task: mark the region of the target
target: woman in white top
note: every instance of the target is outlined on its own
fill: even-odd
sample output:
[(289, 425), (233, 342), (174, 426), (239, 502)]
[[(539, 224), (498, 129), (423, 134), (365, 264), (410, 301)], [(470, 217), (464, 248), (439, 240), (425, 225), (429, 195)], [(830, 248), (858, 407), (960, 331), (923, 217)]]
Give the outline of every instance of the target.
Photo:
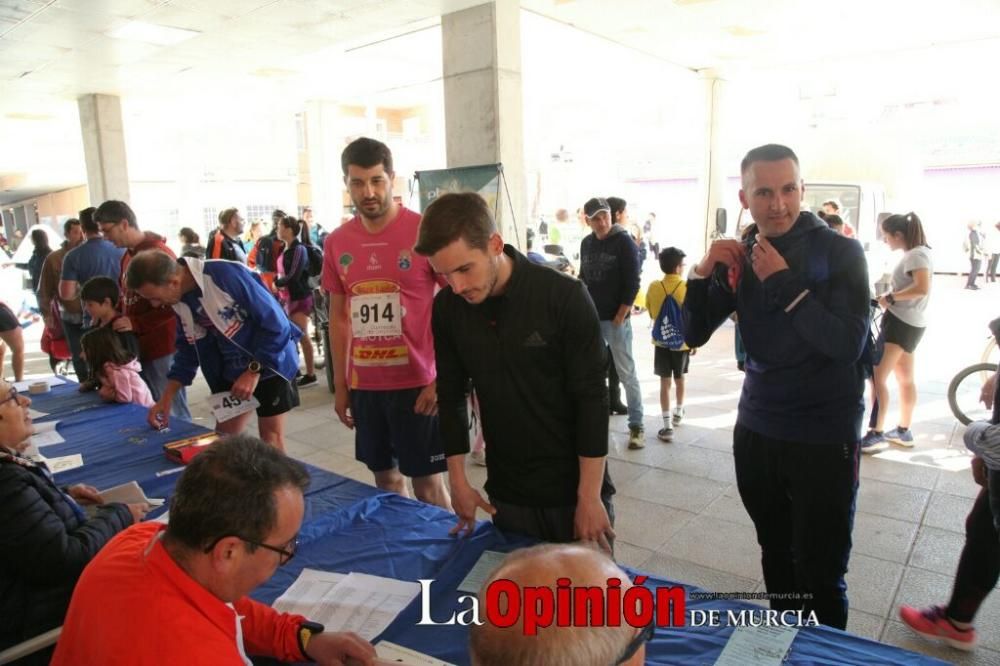
[[(883, 239), (891, 250), (902, 249), (905, 253), (892, 274), (892, 290), (879, 298), (879, 304), (884, 310), (881, 326), (885, 343), (883, 356), (873, 372), (876, 400), (874, 426), (862, 439), (862, 452), (869, 453), (884, 450), (892, 443), (908, 447), (914, 446), (913, 436), (909, 429), (917, 395), (914, 380), (914, 352), (926, 328), (926, 312), (932, 280), (932, 265), (929, 249), (921, 223), (917, 215), (911, 212), (905, 215), (892, 215), (882, 222)], [(889, 402), (888, 379), (890, 372), (894, 373), (899, 386), (900, 414), (897, 427), (887, 432), (882, 431)]]

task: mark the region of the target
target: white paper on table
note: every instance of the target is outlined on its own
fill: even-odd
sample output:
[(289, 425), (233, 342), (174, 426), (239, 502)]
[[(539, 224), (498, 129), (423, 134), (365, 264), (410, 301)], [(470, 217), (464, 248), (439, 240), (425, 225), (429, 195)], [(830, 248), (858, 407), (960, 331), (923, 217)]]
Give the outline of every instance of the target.
[(330, 592), (342, 579), (346, 578), (346, 574), (316, 570), (305, 568), (289, 588), (274, 602), (273, 607), (281, 612), (291, 613), (303, 615), (312, 619), (311, 614), (315, 606), (319, 604), (324, 595)]
[(59, 434), (57, 430), (53, 428), (42, 432), (38, 432), (30, 438), (30, 442), (37, 447), (42, 447), (62, 443), (66, 440)]
[(249, 400), (242, 400), (233, 396), (231, 392), (225, 391), (226, 392), (215, 393), (209, 397), (209, 403), (217, 422), (224, 422), (255, 409), (260, 406), (259, 402), (252, 394)]
[(82, 467), (84, 463), (81, 454), (72, 454), (72, 455), (50, 458), (46, 458), (45, 461), (51, 473), (54, 474)]
[(162, 514), (156, 518), (151, 520), (150, 522), (156, 522), (164, 524), (169, 524), (169, 511), (167, 511)]
[(33, 424), (33, 429), (35, 434), (39, 434), (47, 432), (54, 431), (56, 427), (59, 422), (57, 419), (52, 421), (45, 422), (43, 423)]
[(105, 503), (147, 503), (155, 508), (163, 505), (164, 500), (156, 498), (148, 498), (142, 489), (136, 481), (132, 481), (104, 490), (99, 493)]
[(778, 666), (782, 664), (798, 631), (795, 627), (774, 626), (770, 627), (737, 627), (729, 639), (723, 651), (715, 662), (715, 666)]
[(298, 613), (324, 625), (329, 631), (352, 631), (369, 641), (382, 632), (395, 618), (420, 592), (420, 584), (354, 572), (345, 576), (306, 569), (273, 605), (278, 611)]
[(65, 383), (65, 380), (60, 377), (52, 375), (53, 376), (21, 381), (22, 382), (15, 382), (13, 385), (18, 392), (27, 392), (31, 384), (44, 381), (49, 385), (49, 387), (60, 385)]
[(488, 577), (508, 554), (494, 551), (486, 550), (481, 555), (473, 567), (462, 581), (456, 590), (463, 592), (478, 594), (481, 587)]
[(375, 662), (376, 666), (384, 666), (400, 664), (407, 666), (454, 666), (449, 663), (388, 641), (381, 641), (375, 645), (377, 657)]
[(35, 419), (43, 418), (49, 415), (48, 413), (42, 412), (29, 407), (28, 414), (30, 418)]

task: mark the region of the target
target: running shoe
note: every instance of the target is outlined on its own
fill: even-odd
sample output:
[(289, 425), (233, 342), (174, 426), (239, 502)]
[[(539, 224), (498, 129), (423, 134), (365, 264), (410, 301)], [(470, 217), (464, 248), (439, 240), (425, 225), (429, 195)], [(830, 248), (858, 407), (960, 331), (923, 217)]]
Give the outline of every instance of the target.
[(685, 415), (685, 410), (684, 406), (678, 406), (673, 409), (672, 414), (672, 422), (675, 426), (680, 424), (683, 419)]
[(861, 442), (861, 451), (865, 454), (870, 454), (883, 451), (889, 448), (889, 444), (885, 439), (884, 435), (870, 430), (863, 438)]
[(898, 427), (884, 433), (884, 438), (890, 442), (905, 447), (913, 447), (915, 444), (913, 434), (909, 429), (901, 431)]
[(904, 605), (899, 608), (899, 616), (903, 623), (919, 634), (929, 639), (941, 641), (954, 648), (965, 651), (970, 651), (976, 646), (976, 632), (974, 628), (962, 630), (956, 627), (947, 617), (943, 606), (933, 606), (921, 609)]

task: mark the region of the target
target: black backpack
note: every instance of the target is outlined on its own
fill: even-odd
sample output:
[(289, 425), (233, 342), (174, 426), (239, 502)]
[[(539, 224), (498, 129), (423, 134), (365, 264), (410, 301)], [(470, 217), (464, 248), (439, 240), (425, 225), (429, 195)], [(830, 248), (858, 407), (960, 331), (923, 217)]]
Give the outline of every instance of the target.
[(307, 270), (309, 277), (316, 277), (320, 276), (322, 272), (324, 256), (322, 251), (317, 245), (305, 245), (308, 258), (308, 268)]

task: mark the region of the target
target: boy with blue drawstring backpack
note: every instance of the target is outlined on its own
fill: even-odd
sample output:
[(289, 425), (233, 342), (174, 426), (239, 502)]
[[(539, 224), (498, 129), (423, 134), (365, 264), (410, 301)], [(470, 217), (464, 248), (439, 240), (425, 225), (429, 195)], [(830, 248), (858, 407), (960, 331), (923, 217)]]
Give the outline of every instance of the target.
[[(660, 398), (663, 426), (657, 433), (658, 440), (672, 442), (674, 426), (680, 424), (684, 416), (685, 375), (688, 371), (691, 350), (684, 342), (684, 330), (682, 306), (686, 295), (686, 283), (681, 277), (685, 256), (684, 252), (675, 247), (667, 247), (659, 253), (658, 260), (664, 275), (663, 279), (650, 284), (647, 290), (646, 305), (653, 320), (652, 339), (654, 346), (654, 372), (660, 379)], [(671, 383), (675, 386), (676, 404), (672, 411), (670, 404)]]

